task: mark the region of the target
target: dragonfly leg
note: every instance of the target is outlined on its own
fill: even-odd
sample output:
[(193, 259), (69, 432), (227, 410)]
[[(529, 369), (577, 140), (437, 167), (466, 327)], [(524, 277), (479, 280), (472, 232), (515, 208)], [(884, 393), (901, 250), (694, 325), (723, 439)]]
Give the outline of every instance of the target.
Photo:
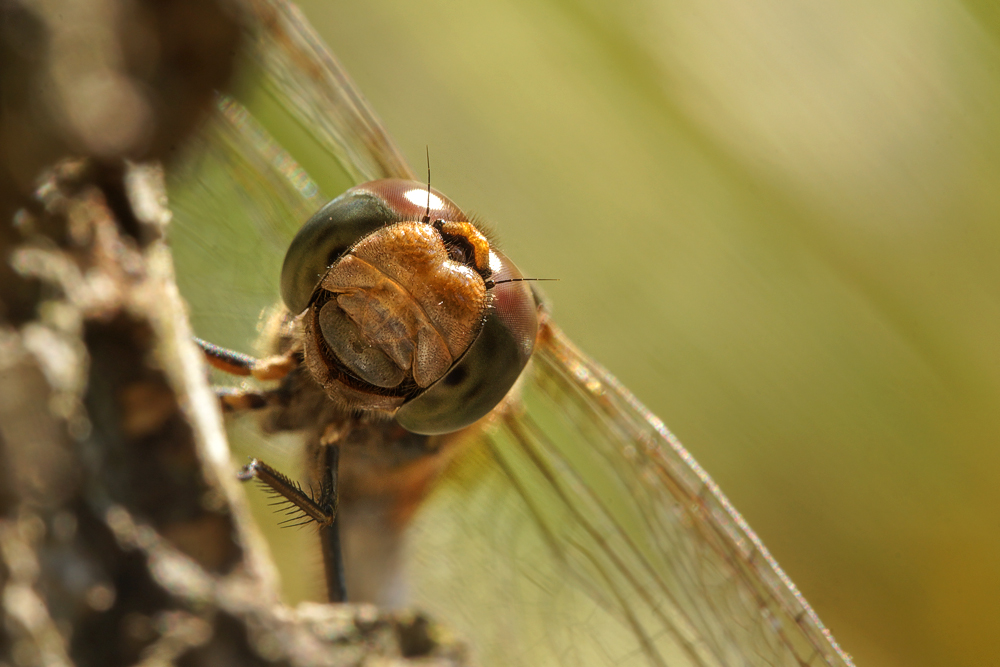
[[(264, 359), (260, 359), (218, 346), (198, 338), (194, 338), (195, 343), (201, 348), (207, 362), (216, 369), (236, 376), (250, 376), (262, 381), (283, 379), (294, 369), (298, 362), (292, 354), (277, 355)], [(259, 391), (224, 387), (214, 387), (215, 391), (224, 412), (235, 412), (261, 409), (280, 401), (280, 394), (270, 390)]]
[(323, 454), (321, 475), (323, 479), (319, 493), (315, 497), (304, 492), (300, 485), (259, 459), (253, 459), (240, 472), (238, 476), (241, 481), (256, 479), (290, 503), (298, 510), (286, 521), (292, 521), (305, 517), (305, 521), (314, 521), (318, 524), (329, 598), (329, 602), (345, 602), (346, 592), (338, 517), (338, 491), (339, 446), (326, 446), (321, 449)]
[(319, 530), (324, 567), (328, 591), (329, 602), (346, 602), (346, 586), (343, 563), (343, 553), (340, 538), (340, 525), (338, 508), (338, 479), (340, 446), (330, 445), (323, 448), (323, 472), (326, 479), (323, 486), (328, 488), (325, 492), (330, 494), (334, 517), (330, 525), (321, 525)]
[(276, 355), (262, 360), (254, 357), (218, 346), (198, 338), (194, 338), (195, 343), (200, 347), (208, 363), (217, 369), (230, 374), (240, 376), (251, 376), (259, 380), (280, 380), (299, 364), (292, 354)]

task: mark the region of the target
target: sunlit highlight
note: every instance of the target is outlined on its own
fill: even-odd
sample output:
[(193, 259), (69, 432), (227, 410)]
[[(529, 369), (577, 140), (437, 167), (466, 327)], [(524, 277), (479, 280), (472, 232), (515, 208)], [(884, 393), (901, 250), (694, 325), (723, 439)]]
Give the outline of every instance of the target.
[(441, 198), (425, 189), (411, 189), (403, 194), (407, 200), (415, 205), (423, 207), (429, 206), (430, 209), (437, 210), (444, 208), (444, 203)]

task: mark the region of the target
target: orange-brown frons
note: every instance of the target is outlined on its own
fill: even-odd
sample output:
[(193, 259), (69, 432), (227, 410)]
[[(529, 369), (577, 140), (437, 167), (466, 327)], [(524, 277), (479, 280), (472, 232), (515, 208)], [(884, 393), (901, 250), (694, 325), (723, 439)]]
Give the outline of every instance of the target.
[(490, 261), (489, 257), (490, 247), (488, 240), (471, 222), (444, 221), (439, 225), (442, 233), (454, 236), (460, 236), (466, 239), (472, 247), (474, 255), (474, 260), (477, 270), (482, 271), (488, 270), (490, 266)]

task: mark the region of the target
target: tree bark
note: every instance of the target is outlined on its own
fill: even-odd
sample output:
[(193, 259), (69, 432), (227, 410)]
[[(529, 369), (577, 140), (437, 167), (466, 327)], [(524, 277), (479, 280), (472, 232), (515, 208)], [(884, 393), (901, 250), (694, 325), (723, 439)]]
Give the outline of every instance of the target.
[(239, 8), (201, 0), (131, 2), (42, 0), (0, 6), (0, 414), (0, 665), (319, 665), (464, 663), (463, 646), (439, 641), (435, 627), (419, 614), (388, 614), (369, 606), (305, 605), (292, 610), (281, 603), (267, 549), (251, 519), (233, 471), (219, 413), (177, 291), (164, 232), (170, 216), (159, 163), (176, 152), (231, 73), (241, 34)]

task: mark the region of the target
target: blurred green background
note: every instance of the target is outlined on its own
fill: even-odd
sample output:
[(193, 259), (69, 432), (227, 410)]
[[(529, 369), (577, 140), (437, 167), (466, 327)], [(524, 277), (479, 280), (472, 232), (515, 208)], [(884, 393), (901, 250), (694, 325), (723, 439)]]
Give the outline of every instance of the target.
[(558, 321), (581, 346), (608, 367), (674, 430), (732, 499), (860, 666), (1000, 664), (1000, 401), (1000, 10), (992, 3), (872, 0), (819, 3), (803, 0), (677, 0), (635, 3), (372, 1), (362, 3), (300, 2), (420, 171), (429, 145), (436, 187), (496, 226), (505, 250), (527, 275), (562, 279), (545, 285)]

